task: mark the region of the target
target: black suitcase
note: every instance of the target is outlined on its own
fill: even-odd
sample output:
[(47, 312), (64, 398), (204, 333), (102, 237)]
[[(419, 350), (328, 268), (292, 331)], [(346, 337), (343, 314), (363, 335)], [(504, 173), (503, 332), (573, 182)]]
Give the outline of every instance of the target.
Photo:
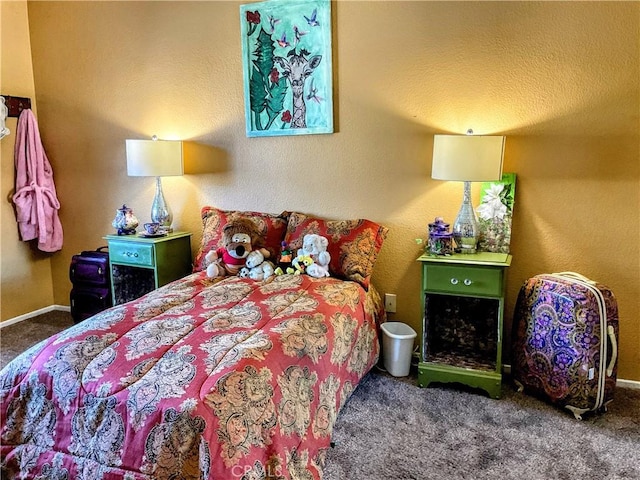
[(89, 288), (75, 287), (71, 291), (70, 296), (71, 312), (74, 322), (78, 323), (108, 308), (112, 305), (110, 288), (92, 287)]
[(70, 296), (71, 312), (73, 320), (77, 323), (111, 306), (112, 302), (110, 287), (110, 280), (109, 257), (106, 247), (101, 247), (94, 251), (84, 251), (72, 257), (69, 272), (69, 276), (73, 286)]

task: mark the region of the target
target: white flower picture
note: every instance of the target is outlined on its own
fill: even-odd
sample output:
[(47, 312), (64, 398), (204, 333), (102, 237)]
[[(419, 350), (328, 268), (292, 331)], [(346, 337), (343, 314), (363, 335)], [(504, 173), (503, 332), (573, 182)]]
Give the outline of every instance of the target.
[(500, 195), (504, 189), (504, 185), (499, 183), (493, 183), (487, 190), (483, 198), (482, 202), (477, 209), (478, 214), (480, 218), (486, 220), (497, 219), (502, 220), (507, 212), (507, 207)]
[(509, 253), (511, 234), (511, 229), (515, 192), (515, 174), (505, 173), (500, 182), (488, 182), (482, 184), (481, 202), (477, 209), (479, 229), (479, 235), (478, 250), (483, 251), (505, 253)]

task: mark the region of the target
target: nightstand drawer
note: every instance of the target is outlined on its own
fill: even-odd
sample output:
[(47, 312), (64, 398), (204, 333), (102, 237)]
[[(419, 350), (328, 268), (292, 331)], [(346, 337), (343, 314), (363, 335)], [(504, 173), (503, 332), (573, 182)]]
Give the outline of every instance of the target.
[(498, 296), (502, 296), (502, 270), (497, 268), (471, 267), (467, 265), (461, 267), (448, 265), (427, 265), (424, 277), (424, 289), (428, 291), (456, 294), (469, 295)]
[(152, 244), (147, 244), (132, 242), (125, 242), (109, 241), (109, 252), (112, 263), (124, 263), (134, 265), (150, 267), (154, 267), (155, 264), (153, 251), (154, 247)]

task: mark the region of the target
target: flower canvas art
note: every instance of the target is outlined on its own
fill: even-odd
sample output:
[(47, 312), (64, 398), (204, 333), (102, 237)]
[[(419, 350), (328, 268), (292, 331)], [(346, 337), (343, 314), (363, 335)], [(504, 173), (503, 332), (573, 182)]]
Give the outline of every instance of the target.
[(264, 1), (240, 6), (243, 64), (246, 132), (249, 137), (327, 133), (333, 133), (332, 63), (331, 40), (331, 19), (330, 0), (297, 1), (293, 0)]
[(514, 204), (516, 175), (512, 173), (505, 173), (499, 182), (486, 182), (482, 184), (481, 193), (481, 202), (477, 209), (479, 232), (478, 251), (502, 253), (509, 253), (510, 247), (512, 220)]

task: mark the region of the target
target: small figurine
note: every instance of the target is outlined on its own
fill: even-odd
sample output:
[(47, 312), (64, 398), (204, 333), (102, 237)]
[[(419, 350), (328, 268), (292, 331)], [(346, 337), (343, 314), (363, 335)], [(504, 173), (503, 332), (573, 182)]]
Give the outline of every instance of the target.
[(281, 241), (281, 250), (280, 257), (278, 262), (278, 266), (284, 271), (291, 266), (293, 258), (292, 253), (286, 241)]

